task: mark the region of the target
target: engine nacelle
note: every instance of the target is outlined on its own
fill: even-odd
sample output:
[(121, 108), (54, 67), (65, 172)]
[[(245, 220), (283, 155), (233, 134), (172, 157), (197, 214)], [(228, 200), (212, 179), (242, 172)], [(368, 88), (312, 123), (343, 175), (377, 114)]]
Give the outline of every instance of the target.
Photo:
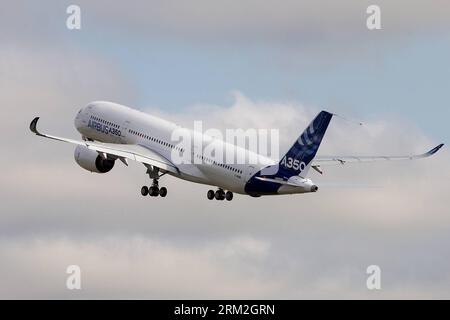
[(91, 172), (102, 173), (106, 173), (110, 171), (114, 166), (116, 160), (108, 159), (104, 159), (95, 151), (80, 145), (76, 147), (74, 154), (75, 160), (79, 166)]

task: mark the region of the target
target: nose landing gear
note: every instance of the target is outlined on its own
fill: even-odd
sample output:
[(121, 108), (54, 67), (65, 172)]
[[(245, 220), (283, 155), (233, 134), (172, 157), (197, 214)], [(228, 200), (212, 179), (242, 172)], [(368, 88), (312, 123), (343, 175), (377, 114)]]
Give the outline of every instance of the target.
[(217, 191), (211, 190), (210, 189), (207, 193), (207, 198), (210, 200), (216, 199), (217, 200), (221, 200), (219, 201), (226, 199), (227, 201), (231, 201), (233, 198), (233, 193), (230, 191), (225, 192), (223, 189), (219, 188)]

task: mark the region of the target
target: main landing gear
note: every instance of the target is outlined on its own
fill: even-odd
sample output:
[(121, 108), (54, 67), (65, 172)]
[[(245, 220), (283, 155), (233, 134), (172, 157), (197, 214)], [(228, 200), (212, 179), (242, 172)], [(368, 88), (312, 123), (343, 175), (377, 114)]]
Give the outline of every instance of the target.
[(148, 168), (147, 173), (153, 180), (152, 184), (150, 187), (144, 186), (141, 188), (141, 194), (142, 196), (146, 196), (148, 195), (152, 197), (158, 197), (156, 196), (165, 197), (167, 194), (167, 189), (168, 188), (164, 187), (159, 188), (159, 186), (158, 181), (161, 176), (165, 174), (159, 175), (159, 169), (155, 167), (151, 168)]
[(207, 198), (210, 200), (216, 199), (217, 200), (222, 200), (226, 199), (227, 201), (231, 201), (233, 198), (233, 193), (230, 191), (225, 192), (223, 189), (219, 188), (217, 191), (209, 190), (207, 193)]
[(159, 182), (155, 179), (154, 178), (152, 186), (148, 187), (147, 186), (143, 186), (141, 189), (141, 192), (142, 196), (146, 196), (148, 195), (153, 197), (162, 196), (160, 197), (165, 197), (167, 194), (167, 189), (168, 188), (164, 187), (159, 188), (158, 183)]

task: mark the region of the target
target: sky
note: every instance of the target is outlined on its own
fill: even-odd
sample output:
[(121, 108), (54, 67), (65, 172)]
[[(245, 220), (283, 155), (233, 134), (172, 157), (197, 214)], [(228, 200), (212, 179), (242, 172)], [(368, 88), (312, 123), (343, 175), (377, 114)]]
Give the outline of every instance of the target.
[[(445, 1), (299, 1), (128, 1), (120, 4), (107, 1), (18, 1), (4, 1), (0, 15), (0, 98), (4, 152), (0, 162), (3, 169), (0, 187), (0, 298), (68, 298), (137, 298), (164, 299), (213, 298), (336, 299), (450, 298), (450, 211), (448, 207), (450, 155), (445, 146), (435, 157), (415, 162), (352, 165), (327, 168), (323, 176), (311, 172), (311, 177), (321, 188), (317, 194), (254, 198), (237, 195), (231, 203), (206, 200), (207, 187), (166, 177), (161, 182), (170, 190), (166, 199), (140, 197), (140, 186), (150, 183), (142, 165), (134, 162), (127, 168), (119, 163), (110, 173), (102, 175), (87, 173), (74, 162), (73, 146), (37, 138), (27, 130), (32, 117), (41, 116), (41, 129), (65, 137), (80, 138), (72, 123), (77, 111), (91, 101), (104, 100), (118, 102), (190, 127), (199, 119), (209, 128), (274, 128), (280, 130), (281, 148), (287, 149), (319, 111), (325, 109), (365, 123), (362, 127), (335, 117), (318, 153), (323, 154), (400, 154), (421, 153), (449, 140), (450, 70), (450, 5)], [(66, 289), (66, 267), (75, 264), (82, 269), (82, 290)], [(375, 264), (382, 270), (381, 290), (366, 289), (366, 267)], [(367, 7), (373, 3), (380, 5), (382, 30), (366, 29)], [(68, 30), (66, 7), (76, 3), (81, 9), (81, 30)]]

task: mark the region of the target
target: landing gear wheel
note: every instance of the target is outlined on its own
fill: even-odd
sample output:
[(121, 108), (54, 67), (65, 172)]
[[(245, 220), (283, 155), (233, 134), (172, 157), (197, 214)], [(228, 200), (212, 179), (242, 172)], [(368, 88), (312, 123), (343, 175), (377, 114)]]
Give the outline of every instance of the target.
[(224, 195), (224, 191), (220, 189), (216, 191), (215, 194), (215, 199), (218, 200), (224, 200), (225, 196)]
[(149, 194), (149, 190), (147, 186), (143, 186), (141, 189), (141, 195), (143, 196), (147, 196)]
[(167, 194), (167, 189), (165, 187), (161, 187), (159, 190), (159, 194), (161, 197), (165, 197)]
[(215, 192), (213, 190), (209, 190), (207, 193), (207, 197), (209, 200), (213, 200), (215, 196)]
[(153, 186), (149, 188), (149, 195), (153, 197), (155, 197), (159, 195), (159, 188), (157, 186)]
[(227, 201), (231, 201), (233, 198), (233, 193), (231, 191), (227, 191), (225, 195), (225, 197)]
[(147, 194), (152, 197), (156, 197), (160, 196), (162, 197), (166, 197), (167, 193), (167, 188), (165, 187), (159, 187), (159, 179), (167, 173), (167, 172), (160, 173), (160, 171), (157, 167), (149, 165), (146, 164), (147, 170), (147, 175), (148, 173), (150, 179), (152, 179), (152, 183), (150, 187), (143, 187), (141, 191), (142, 191), (142, 195)]

